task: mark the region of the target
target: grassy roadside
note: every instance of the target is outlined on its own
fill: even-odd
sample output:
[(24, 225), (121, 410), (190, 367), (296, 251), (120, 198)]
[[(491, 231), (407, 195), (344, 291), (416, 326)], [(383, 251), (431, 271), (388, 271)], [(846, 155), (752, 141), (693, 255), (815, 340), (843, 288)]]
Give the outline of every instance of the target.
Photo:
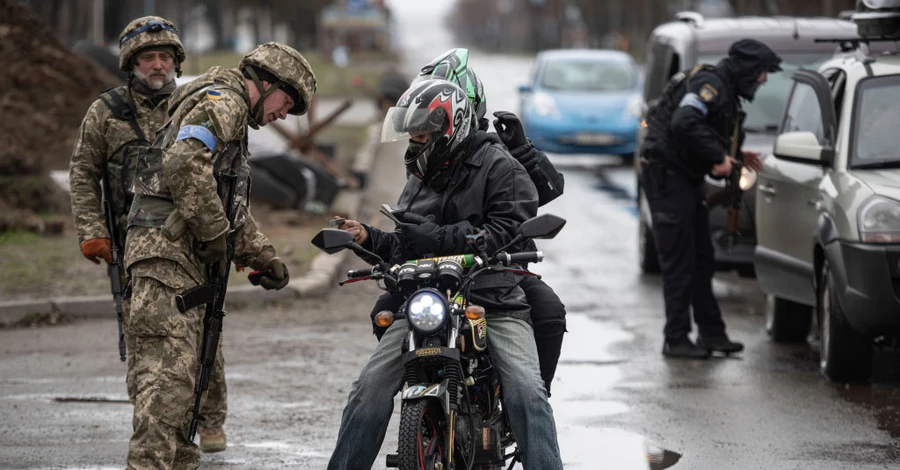
[[(386, 54), (362, 54), (352, 57), (349, 65), (345, 68), (337, 68), (328, 57), (316, 52), (302, 52), (309, 62), (317, 78), (317, 95), (324, 97), (369, 97), (366, 93), (352, 84), (351, 80), (355, 75), (360, 75), (371, 85), (377, 82), (377, 78), (386, 71), (396, 66), (398, 59), (394, 56)], [(186, 75), (199, 75), (212, 66), (237, 67), (243, 54), (231, 52), (214, 52), (197, 56), (196, 58), (188, 57), (182, 68)]]
[[(54, 297), (110, 294), (105, 265), (96, 265), (88, 261), (81, 255), (74, 230), (70, 221), (61, 235), (41, 236), (28, 232), (10, 232), (0, 233), (0, 257), (3, 261), (3, 267), (0, 271), (0, 299), (7, 301), (16, 300), (38, 300)], [(319, 215), (290, 210), (282, 211), (273, 211), (261, 206), (254, 205), (252, 211), (263, 233), (267, 235), (281, 258), (288, 264), (292, 278), (297, 278), (308, 272), (311, 260), (320, 252), (309, 243), (312, 238), (321, 228), (327, 227), (329, 213)], [(319, 133), (319, 142), (336, 144), (336, 163), (345, 168), (349, 166), (364, 144), (368, 127), (333, 125)], [(246, 273), (232, 273), (230, 285), (247, 284)]]

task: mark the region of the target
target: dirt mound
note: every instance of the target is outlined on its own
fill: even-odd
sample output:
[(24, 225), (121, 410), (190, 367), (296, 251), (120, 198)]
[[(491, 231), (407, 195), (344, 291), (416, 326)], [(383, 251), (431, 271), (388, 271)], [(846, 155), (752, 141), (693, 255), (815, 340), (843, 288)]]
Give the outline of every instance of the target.
[(88, 107), (104, 89), (119, 84), (116, 78), (103, 71), (93, 62), (85, 59), (63, 44), (51, 28), (34, 15), (23, 3), (17, 0), (0, 0), (0, 83), (0, 208), (17, 208), (15, 217), (0, 212), (0, 231), (25, 227), (16, 220), (30, 215), (69, 211), (48, 175), (49, 170), (66, 170), (80, 123)]

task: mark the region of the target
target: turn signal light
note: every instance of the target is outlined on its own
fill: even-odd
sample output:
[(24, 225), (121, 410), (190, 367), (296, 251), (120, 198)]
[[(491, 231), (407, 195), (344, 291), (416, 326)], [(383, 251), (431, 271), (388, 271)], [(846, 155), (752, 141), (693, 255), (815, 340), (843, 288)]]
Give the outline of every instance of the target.
[(392, 324), (394, 320), (393, 313), (387, 310), (383, 310), (376, 314), (375, 319), (375, 323), (379, 326), (384, 328), (388, 327)]
[(468, 319), (473, 320), (477, 320), (483, 318), (485, 314), (485, 311), (483, 307), (476, 305), (469, 305), (465, 311), (465, 315)]

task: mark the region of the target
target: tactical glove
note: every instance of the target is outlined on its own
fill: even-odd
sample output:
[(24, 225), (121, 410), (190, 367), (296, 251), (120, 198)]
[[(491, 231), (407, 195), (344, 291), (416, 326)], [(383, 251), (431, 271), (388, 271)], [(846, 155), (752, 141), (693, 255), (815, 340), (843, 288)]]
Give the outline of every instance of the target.
[(100, 258), (104, 259), (107, 263), (112, 263), (111, 242), (109, 238), (96, 238), (88, 240), (81, 244), (81, 250), (84, 257), (96, 264), (100, 263)]
[(226, 235), (223, 234), (212, 240), (205, 242), (196, 243), (195, 250), (200, 260), (204, 263), (212, 263), (220, 260), (224, 258), (227, 250), (226, 239)]
[(259, 279), (259, 283), (265, 290), (279, 290), (285, 287), (289, 282), (289, 275), (287, 267), (277, 258), (273, 258), (263, 271), (263, 275)]
[(495, 128), (501, 140), (508, 149), (512, 150), (530, 144), (525, 134), (524, 129), (520, 120), (514, 113), (506, 111), (496, 111), (492, 114), (497, 118), (493, 122)]

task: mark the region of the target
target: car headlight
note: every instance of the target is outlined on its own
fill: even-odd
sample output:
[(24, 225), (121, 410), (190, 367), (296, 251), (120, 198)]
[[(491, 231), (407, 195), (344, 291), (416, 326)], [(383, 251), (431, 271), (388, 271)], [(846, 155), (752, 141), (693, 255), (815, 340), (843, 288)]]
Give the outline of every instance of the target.
[(622, 118), (627, 119), (640, 119), (643, 112), (643, 102), (642, 98), (640, 94), (632, 94), (629, 98), (624, 107), (623, 111)]
[(448, 308), (447, 303), (443, 297), (436, 291), (428, 290), (422, 290), (414, 294), (409, 300), (407, 306), (407, 316), (412, 327), (421, 333), (428, 334), (435, 332), (444, 324), (448, 317)]
[(533, 94), (532, 105), (534, 111), (536, 115), (558, 118), (560, 115), (557, 105), (553, 97), (546, 93), (541, 92), (537, 92)]
[(739, 186), (742, 191), (746, 191), (753, 187), (757, 179), (757, 173), (753, 170), (743, 165), (739, 181)]
[(861, 241), (868, 243), (900, 243), (900, 201), (878, 196), (874, 196), (862, 205), (858, 212), (858, 223)]

